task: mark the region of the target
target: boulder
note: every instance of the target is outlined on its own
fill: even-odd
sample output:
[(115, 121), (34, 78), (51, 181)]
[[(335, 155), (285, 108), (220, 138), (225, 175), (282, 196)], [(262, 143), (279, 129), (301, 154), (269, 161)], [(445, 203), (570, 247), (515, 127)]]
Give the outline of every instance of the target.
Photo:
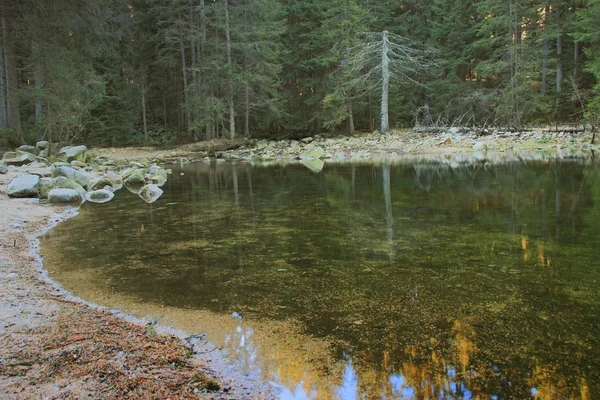
[(311, 144), (307, 145), (304, 151), (299, 157), (303, 160), (309, 160), (320, 159), (324, 154), (324, 150), (319, 146), (315, 144), (311, 143)]
[(64, 176), (60, 176), (55, 178), (43, 178), (40, 183), (39, 195), (41, 199), (47, 198), (50, 191), (54, 189), (72, 189), (77, 191), (81, 196), (85, 196), (86, 190), (82, 186), (75, 182), (70, 180)]
[(94, 203), (105, 203), (113, 199), (115, 194), (108, 190), (100, 189), (101, 190), (96, 190), (89, 192), (86, 194), (86, 198), (89, 202)]
[(121, 176), (116, 173), (112, 171), (108, 171), (105, 175), (105, 178), (109, 179), (112, 183), (111, 186), (113, 186), (113, 187), (118, 184), (122, 184), (123, 182)]
[(17, 149), (23, 152), (24, 152), (35, 155), (39, 155), (40, 151), (37, 147), (28, 145), (22, 145)]
[(40, 176), (27, 174), (19, 177), (10, 182), (8, 186), (7, 191), (8, 196), (18, 198), (28, 197), (32, 197), (37, 196), (39, 190), (40, 184)]
[(52, 189), (48, 194), (48, 203), (82, 203), (82, 198), (79, 192), (73, 189), (58, 188), (56, 189)]
[(163, 191), (157, 186), (152, 184), (144, 186), (141, 190), (140, 189), (139, 195), (142, 199), (148, 203), (152, 203), (156, 201), (163, 193)]
[(59, 153), (59, 157), (63, 157), (66, 158), (66, 161), (69, 162), (76, 160), (84, 162), (85, 160), (85, 154), (88, 150), (87, 146), (82, 145), (80, 146), (67, 146), (60, 149)]
[(7, 167), (4, 163), (5, 162), (0, 162), (0, 174), (6, 174), (8, 172), (8, 168)]
[(14, 152), (6, 152), (3, 157), (3, 160), (6, 165), (20, 166), (28, 164), (31, 162), (35, 161), (35, 156), (29, 153), (20, 151)]
[(97, 190), (102, 189), (106, 186), (113, 186), (113, 182), (109, 179), (105, 177), (96, 177), (91, 180), (88, 185), (89, 190)]
[(125, 185), (133, 187), (146, 185), (145, 184), (146, 182), (145, 178), (145, 174), (143, 169), (136, 169), (123, 176), (124, 180), (123, 181)]
[(40, 150), (44, 150), (49, 149), (50, 145), (49, 141), (40, 141), (36, 143), (36, 147)]
[(311, 137), (307, 137), (302, 139), (301, 138), (301, 142), (306, 144), (311, 143), (314, 139)]
[(61, 176), (65, 177), (70, 180), (80, 185), (84, 188), (87, 188), (89, 182), (87, 176), (81, 172), (73, 168), (65, 166), (61, 166), (54, 169), (52, 176), (54, 178)]
[(74, 160), (70, 162), (70, 165), (75, 167), (84, 168), (89, 167), (87, 166), (89, 165), (84, 162), (76, 160)]
[(154, 184), (158, 186), (162, 186), (166, 183), (167, 179), (166, 172), (164, 174), (158, 173), (150, 176), (149, 180)]
[(39, 156), (41, 157), (48, 158), (50, 154), (49, 151), (49, 149), (44, 149), (40, 151)]
[(486, 151), (487, 149), (487, 145), (483, 142), (476, 142), (473, 147), (473, 150), (478, 151)]

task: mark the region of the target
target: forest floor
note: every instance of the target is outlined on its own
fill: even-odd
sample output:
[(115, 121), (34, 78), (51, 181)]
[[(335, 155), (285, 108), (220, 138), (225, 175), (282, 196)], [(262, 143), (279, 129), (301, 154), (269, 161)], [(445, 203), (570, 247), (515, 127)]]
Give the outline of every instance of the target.
[[(8, 399), (59, 398), (230, 398), (241, 399), (264, 398), (268, 396), (262, 389), (240, 378), (216, 371), (213, 364), (200, 362), (182, 337), (154, 326), (126, 319), (107, 310), (89, 305), (72, 297), (46, 276), (37, 253), (39, 242), (36, 237), (75, 213), (71, 209), (39, 203), (37, 199), (10, 199), (6, 194), (6, 186), (17, 174), (11, 169), (8, 174), (0, 175), (0, 278), (3, 287), (0, 293), (0, 397)], [(271, 141), (239, 139), (235, 141), (219, 140), (186, 145), (169, 149), (151, 148), (95, 149), (95, 153), (118, 159), (134, 159), (164, 156), (165, 160), (177, 161), (213, 157), (222, 159), (275, 160), (292, 160), (302, 155), (312, 141), (322, 148), (326, 159), (338, 161), (366, 160), (377, 155), (474, 153), (488, 150), (497, 152), (512, 151), (529, 153), (554, 152), (558, 156), (571, 156), (599, 148), (589, 144), (592, 136), (588, 133), (540, 132), (497, 132), (482, 136), (479, 132), (461, 131), (420, 134), (404, 131), (396, 131), (384, 136), (374, 133), (345, 137), (316, 137), (300, 141), (290, 140)]]

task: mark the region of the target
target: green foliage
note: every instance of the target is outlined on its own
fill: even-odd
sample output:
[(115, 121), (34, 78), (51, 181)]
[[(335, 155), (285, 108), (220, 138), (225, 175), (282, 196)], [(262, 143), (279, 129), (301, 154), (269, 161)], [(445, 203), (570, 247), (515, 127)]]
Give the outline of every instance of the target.
[(350, 84), (358, 78), (344, 63), (349, 51), (366, 39), (358, 33), (387, 31), (423, 48), (436, 48), (435, 68), (415, 76), (419, 84), (390, 89), (389, 119), (398, 127), (422, 123), (519, 126), (537, 123), (596, 121), (600, 112), (600, 35), (598, 31), (600, 0), (515, 1), (413, 0), (386, 1), (374, 0), (239, 0), (221, 1), (199, 0), (101, 0), (90, 2), (71, 0), (25, 0), (4, 5), (0, 11), (6, 22), (6, 32), (2, 32), (2, 50), (7, 62), (2, 76), (16, 76), (18, 88), (0, 92), (3, 102), (18, 106), (0, 115), (0, 127), (12, 127), (30, 142), (46, 137), (56, 141), (84, 141), (112, 145), (132, 143), (145, 126), (163, 126), (165, 132), (176, 132), (178, 141), (226, 136), (232, 107), (238, 133), (257, 132), (339, 130), (347, 125), (350, 109), (357, 129), (368, 129), (379, 112), (378, 95), (371, 93), (378, 80), (364, 81), (362, 87)]
[(21, 142), (19, 138), (12, 129), (0, 129), (0, 150), (13, 150), (21, 145)]

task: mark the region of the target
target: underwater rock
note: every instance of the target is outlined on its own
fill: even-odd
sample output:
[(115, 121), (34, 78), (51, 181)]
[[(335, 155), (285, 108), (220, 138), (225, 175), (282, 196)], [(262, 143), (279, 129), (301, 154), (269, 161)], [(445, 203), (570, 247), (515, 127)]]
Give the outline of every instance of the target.
[(89, 202), (94, 203), (105, 203), (113, 199), (115, 194), (108, 190), (102, 189), (98, 190), (86, 193), (86, 198)]
[(148, 203), (152, 203), (154, 202), (159, 198), (160, 198), (163, 193), (163, 191), (157, 186), (153, 184), (152, 184), (144, 186), (141, 190), (140, 189), (139, 195), (142, 199)]

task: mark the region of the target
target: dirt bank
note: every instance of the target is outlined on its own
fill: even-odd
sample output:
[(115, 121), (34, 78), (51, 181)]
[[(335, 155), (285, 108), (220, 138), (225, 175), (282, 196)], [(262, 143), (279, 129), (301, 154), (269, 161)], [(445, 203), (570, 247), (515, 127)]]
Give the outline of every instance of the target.
[(243, 399), (266, 398), (258, 389), (242, 379), (220, 373), (209, 363), (204, 363), (194, 356), (182, 333), (170, 332), (159, 327), (128, 320), (111, 312), (74, 299), (47, 278), (41, 267), (41, 261), (37, 255), (38, 241), (36, 236), (75, 213), (73, 209), (42, 204), (36, 199), (10, 199), (6, 194), (6, 186), (16, 174), (12, 171), (0, 177), (0, 279), (2, 286), (0, 293), (0, 399), (74, 398), (159, 398), (163, 399), (212, 398)]

